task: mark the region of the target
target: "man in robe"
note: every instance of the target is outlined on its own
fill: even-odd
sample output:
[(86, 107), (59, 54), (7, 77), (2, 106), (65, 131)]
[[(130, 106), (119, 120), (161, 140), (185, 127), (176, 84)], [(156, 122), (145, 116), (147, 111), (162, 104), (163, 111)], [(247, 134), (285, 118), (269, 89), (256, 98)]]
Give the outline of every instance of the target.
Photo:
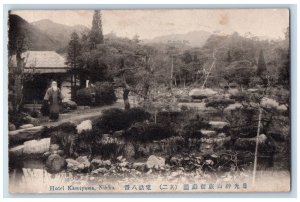
[(57, 82), (55, 81), (53, 81), (50, 88), (48, 88), (44, 97), (44, 101), (48, 103), (49, 105), (49, 116), (50, 120), (55, 121), (59, 118), (60, 105), (63, 99), (63, 97), (60, 90), (57, 86)]

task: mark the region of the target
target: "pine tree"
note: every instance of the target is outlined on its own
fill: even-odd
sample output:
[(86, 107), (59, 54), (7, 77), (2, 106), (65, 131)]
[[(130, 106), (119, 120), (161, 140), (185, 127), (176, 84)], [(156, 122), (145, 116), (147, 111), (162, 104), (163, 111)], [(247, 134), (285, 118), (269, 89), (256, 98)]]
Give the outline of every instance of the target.
[(79, 66), (79, 59), (81, 55), (81, 45), (80, 43), (78, 34), (75, 32), (74, 31), (71, 35), (71, 38), (68, 46), (67, 59), (66, 63), (71, 69), (72, 76), (71, 77), (71, 97), (74, 98), (75, 96), (75, 88), (73, 87), (76, 87), (76, 78), (78, 73), (77, 73)]
[(72, 69), (76, 69), (78, 67), (78, 63), (79, 57), (81, 53), (81, 45), (80, 43), (78, 34), (75, 32), (74, 31), (71, 35), (71, 38), (68, 47), (67, 63)]
[(94, 13), (93, 17), (92, 26), (90, 34), (90, 47), (91, 49), (95, 49), (97, 44), (102, 44), (104, 40), (102, 29), (102, 23), (101, 14), (100, 10), (95, 10)]
[(257, 74), (258, 76), (262, 76), (262, 75), (267, 69), (264, 57), (263, 50), (261, 50), (259, 55), (257, 69)]

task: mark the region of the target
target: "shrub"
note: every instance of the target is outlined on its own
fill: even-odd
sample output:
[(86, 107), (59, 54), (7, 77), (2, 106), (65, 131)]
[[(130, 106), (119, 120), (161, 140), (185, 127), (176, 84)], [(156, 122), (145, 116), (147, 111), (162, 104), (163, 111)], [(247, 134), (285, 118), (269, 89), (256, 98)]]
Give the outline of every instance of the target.
[[(113, 85), (109, 82), (96, 82), (94, 86), (95, 87), (85, 88), (81, 89), (77, 91), (76, 102), (80, 105), (94, 105), (98, 106), (103, 105), (110, 104), (114, 103), (117, 99), (115, 94), (114, 91)], [(92, 102), (92, 100), (91, 93), (95, 93), (95, 102)]]
[(141, 122), (150, 118), (150, 113), (146, 112), (141, 108), (133, 108), (128, 110), (124, 110), (116, 108), (112, 108), (104, 111), (102, 116), (95, 121), (95, 125), (97, 129), (101, 131), (103, 133), (109, 133), (115, 131), (126, 129), (132, 125), (132, 124), (137, 122)]
[(136, 123), (129, 128), (126, 132), (125, 135), (126, 139), (128, 139), (132, 141), (139, 141), (144, 143), (147, 142), (155, 141), (160, 140), (171, 137), (176, 135), (176, 133), (173, 129), (169, 127), (166, 127), (162, 124), (148, 123), (144, 123), (138, 122), (140, 123)]
[(186, 137), (197, 138), (201, 138), (202, 134), (201, 134), (200, 130), (203, 129), (209, 128), (210, 124), (206, 121), (202, 119), (198, 116), (197, 116), (194, 118), (189, 120), (187, 124), (183, 127), (183, 133)]

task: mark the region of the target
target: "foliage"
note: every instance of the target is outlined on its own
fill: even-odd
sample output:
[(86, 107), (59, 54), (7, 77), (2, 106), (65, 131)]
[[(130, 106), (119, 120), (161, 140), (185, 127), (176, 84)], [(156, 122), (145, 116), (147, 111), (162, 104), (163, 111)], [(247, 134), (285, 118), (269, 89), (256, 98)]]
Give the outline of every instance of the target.
[(235, 103), (234, 100), (230, 99), (220, 98), (216, 98), (218, 99), (212, 99), (207, 102), (209, 103), (206, 103), (206, 107), (212, 107), (219, 110), (223, 113), (224, 109), (230, 105), (230, 104), (234, 104)]
[(146, 142), (150, 142), (160, 140), (171, 137), (176, 135), (175, 131), (172, 128), (166, 127), (163, 124), (147, 123), (138, 122), (134, 124), (127, 130), (125, 135), (126, 139), (134, 141)]
[(187, 137), (194, 138), (198, 138), (200, 139), (202, 135), (200, 131), (200, 130), (205, 129), (206, 129), (210, 126), (208, 122), (202, 119), (197, 115), (195, 118), (190, 119), (187, 123), (183, 128), (183, 134)]
[(262, 76), (262, 74), (266, 71), (267, 71), (266, 63), (264, 57), (263, 50), (261, 50), (259, 54), (258, 62), (257, 67), (257, 74), (258, 76)]
[(133, 108), (128, 110), (124, 110), (116, 108), (111, 108), (113, 109), (106, 110), (104, 111), (102, 116), (95, 120), (95, 126), (100, 132), (105, 133), (110, 133), (115, 131), (127, 129), (129, 127), (134, 123), (144, 121), (150, 118), (150, 114), (144, 111), (143, 109), (139, 108)]
[[(117, 98), (116, 97), (113, 86), (110, 82), (96, 82), (94, 85), (94, 86), (88, 88), (84, 88), (77, 91), (76, 102), (80, 105), (102, 105), (111, 104), (115, 102)], [(91, 93), (95, 93), (95, 100), (93, 103), (92, 100)]]
[(101, 14), (100, 10), (95, 10), (94, 13), (93, 17), (92, 26), (89, 38), (90, 45), (90, 49), (95, 49), (97, 44), (102, 44), (104, 39), (103, 38), (102, 27), (102, 23)]

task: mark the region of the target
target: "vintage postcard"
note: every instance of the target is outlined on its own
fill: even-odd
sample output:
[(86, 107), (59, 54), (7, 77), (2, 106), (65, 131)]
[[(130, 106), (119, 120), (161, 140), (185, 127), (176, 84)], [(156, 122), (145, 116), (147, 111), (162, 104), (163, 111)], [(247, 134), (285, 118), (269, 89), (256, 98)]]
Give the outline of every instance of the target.
[(99, 10), (12, 10), (8, 11), (8, 58), (9, 160), (9, 193), (136, 193), (179, 192), (185, 193), (200, 192), (289, 192), (291, 181), (290, 85), (290, 25), (288, 8), (227, 9), (157, 9)]

